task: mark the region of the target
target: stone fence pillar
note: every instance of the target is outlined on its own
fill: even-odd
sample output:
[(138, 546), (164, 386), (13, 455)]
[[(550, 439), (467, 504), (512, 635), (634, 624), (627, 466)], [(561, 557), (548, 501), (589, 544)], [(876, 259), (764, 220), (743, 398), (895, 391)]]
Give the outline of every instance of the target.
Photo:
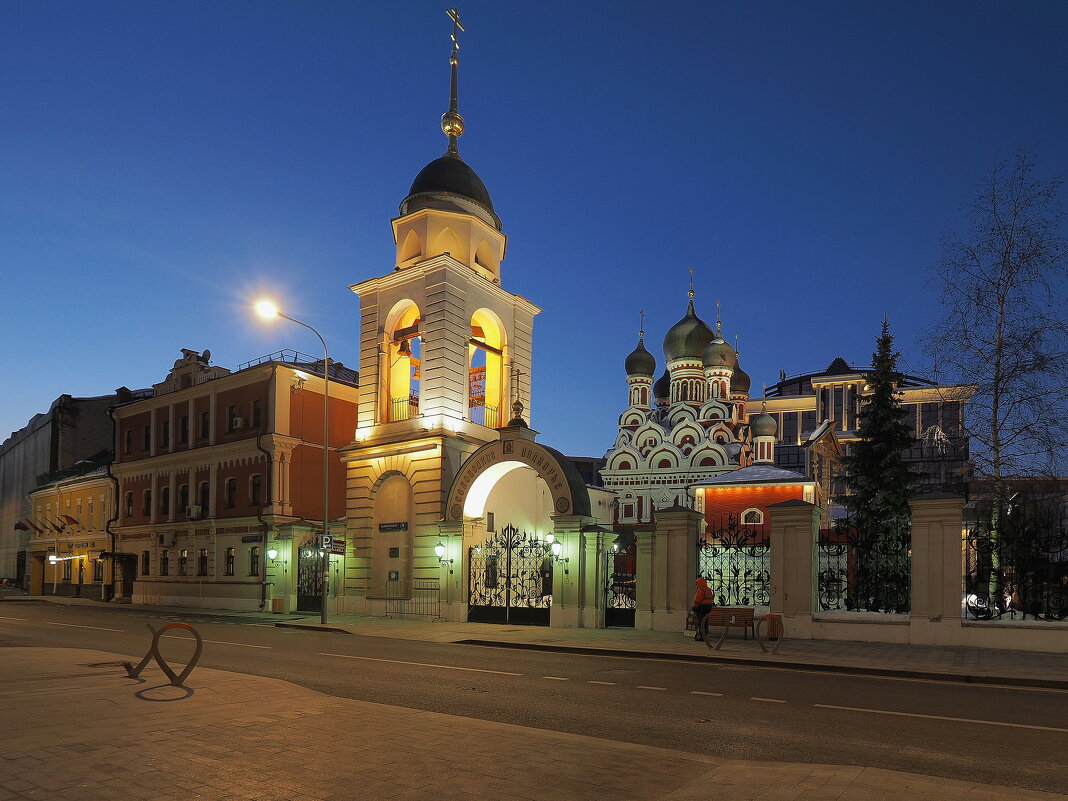
[(815, 551), (818, 537), (822, 511), (819, 506), (800, 500), (790, 500), (768, 507), (771, 518), (770, 550), (771, 554), (771, 612), (783, 615), (787, 638), (811, 639), (813, 632), (812, 621), (816, 591), (815, 585)]
[(961, 615), (963, 588), (963, 498), (956, 495), (932, 493), (919, 496), (910, 502), (912, 514), (911, 553), (911, 577), (912, 589), (910, 623), (910, 641), (915, 644), (957, 645), (961, 643)]
[[(663, 631), (683, 631), (692, 603), (697, 572), (697, 541), (704, 514), (687, 508), (677, 506), (669, 509), (657, 511), (651, 569), (651, 629)], [(642, 541), (639, 537), (639, 562), (641, 558)]]

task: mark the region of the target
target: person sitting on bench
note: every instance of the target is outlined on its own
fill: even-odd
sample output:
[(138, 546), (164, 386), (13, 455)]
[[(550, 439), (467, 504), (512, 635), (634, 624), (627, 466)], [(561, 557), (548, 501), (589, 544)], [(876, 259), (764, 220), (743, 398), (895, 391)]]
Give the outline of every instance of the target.
[(704, 577), (700, 577), (696, 579), (696, 591), (693, 601), (692, 610), (695, 614), (696, 618), (696, 633), (694, 639), (699, 641), (703, 639), (702, 634), (702, 628), (701, 624), (704, 618), (714, 607), (714, 596), (712, 591)]

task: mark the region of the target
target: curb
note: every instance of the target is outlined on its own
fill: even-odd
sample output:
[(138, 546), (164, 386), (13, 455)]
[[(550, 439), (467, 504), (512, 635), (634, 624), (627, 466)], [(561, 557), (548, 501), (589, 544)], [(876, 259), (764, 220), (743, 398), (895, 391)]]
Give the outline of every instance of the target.
[(652, 659), (696, 663), (740, 664), (748, 666), (831, 673), (842, 673), (899, 678), (910, 678), (967, 684), (994, 685), (1056, 689), (1068, 689), (1068, 680), (964, 674), (956, 674), (925, 671), (794, 662), (779, 660), (763, 660), (710, 655), (695, 656), (664, 652), (647, 652), (570, 646), (521, 643), (470, 639), (456, 641), (452, 644), (523, 650), (529, 650), (599, 656)]
[(354, 633), (346, 629), (327, 625), (317, 624), (309, 624), (297, 622), (280, 622), (274, 622), (274, 627), (289, 628), (296, 628), (317, 631), (322, 631), (338, 633), (352, 634)]

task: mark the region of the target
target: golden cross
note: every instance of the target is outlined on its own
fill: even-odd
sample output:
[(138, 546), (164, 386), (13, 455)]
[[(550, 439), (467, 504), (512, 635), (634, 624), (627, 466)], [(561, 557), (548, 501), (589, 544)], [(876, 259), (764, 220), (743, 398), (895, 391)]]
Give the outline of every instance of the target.
[(451, 39), (453, 44), (453, 49), (454, 55), (459, 49), (457, 30), (466, 32), (460, 21), (460, 16), (458, 8), (454, 7), (450, 9), (446, 9), (446, 13), (453, 22), (453, 30), (451, 35)]
[(689, 273), (690, 277), (689, 286), (689, 290), (688, 294), (691, 299), (694, 297), (693, 280), (693, 274), (694, 272), (692, 263), (689, 267)]
[(639, 334), (641, 340), (644, 335), (644, 316), (645, 314), (644, 309), (640, 309), (640, 330)]
[(520, 377), (525, 374), (520, 368), (516, 367), (513, 371), (513, 375), (515, 384), (514, 388), (515, 390), (515, 401), (519, 402), (521, 389), (520, 388)]

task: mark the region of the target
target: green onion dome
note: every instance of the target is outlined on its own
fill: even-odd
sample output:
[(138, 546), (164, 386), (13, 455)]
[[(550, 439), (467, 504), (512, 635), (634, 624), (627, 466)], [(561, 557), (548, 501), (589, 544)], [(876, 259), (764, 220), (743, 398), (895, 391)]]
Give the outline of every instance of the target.
[(752, 435), (755, 437), (766, 436), (775, 436), (777, 431), (777, 424), (775, 418), (764, 411), (754, 417), (751, 417), (749, 423)]
[(739, 359), (736, 355), (733, 373), (730, 380), (730, 390), (732, 394), (748, 394), (751, 387), (751, 377), (741, 368)]
[(733, 369), (737, 361), (737, 355), (733, 348), (723, 340), (721, 336), (717, 336), (703, 349), (702, 359), (705, 367), (727, 367)]
[(691, 296), (686, 315), (678, 322), (670, 328), (665, 337), (663, 344), (665, 356), (668, 361), (681, 358), (700, 358), (705, 348), (715, 335), (711, 328), (696, 316)]

